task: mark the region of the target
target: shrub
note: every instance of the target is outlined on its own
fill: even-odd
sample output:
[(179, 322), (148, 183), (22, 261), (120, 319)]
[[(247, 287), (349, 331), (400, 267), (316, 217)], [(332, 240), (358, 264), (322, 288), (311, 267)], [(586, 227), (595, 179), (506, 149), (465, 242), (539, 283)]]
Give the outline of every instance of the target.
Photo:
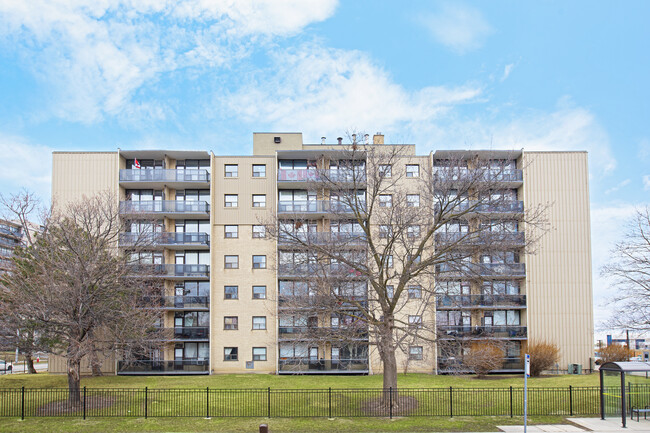
[(481, 378), (491, 371), (499, 368), (503, 366), (504, 350), (502, 345), (496, 342), (491, 342), (487, 341), (474, 344), (464, 358), (464, 365), (475, 372), (479, 378)]
[(601, 363), (612, 362), (628, 361), (629, 358), (633, 356), (632, 352), (626, 346), (618, 344), (612, 344), (608, 346), (600, 349)]
[(540, 376), (543, 371), (552, 368), (559, 358), (559, 349), (557, 345), (544, 341), (533, 341), (528, 344), (527, 352), (530, 356), (530, 375), (534, 377)]

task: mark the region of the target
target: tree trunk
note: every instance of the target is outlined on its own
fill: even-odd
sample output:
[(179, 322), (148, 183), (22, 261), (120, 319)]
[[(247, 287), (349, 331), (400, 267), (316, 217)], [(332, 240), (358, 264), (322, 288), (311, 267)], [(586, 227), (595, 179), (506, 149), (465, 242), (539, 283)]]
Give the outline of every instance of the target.
[(36, 374), (37, 372), (34, 366), (34, 362), (32, 357), (31, 354), (25, 354), (25, 362), (27, 365), (28, 373), (31, 374)]
[(381, 357), (383, 362), (383, 385), (384, 389), (392, 388), (393, 390), (397, 390), (397, 366), (395, 350), (394, 346), (390, 345), (392, 346), (383, 348), (383, 353)]
[(100, 376), (104, 375), (103, 374), (101, 370), (101, 363), (95, 349), (93, 344), (93, 349), (90, 353), (90, 363), (92, 372), (92, 376), (96, 377)]
[(80, 364), (81, 364), (79, 359), (68, 359), (67, 365), (68, 367), (68, 376), (69, 398), (69, 403), (72, 405), (78, 405), (81, 403), (80, 380)]

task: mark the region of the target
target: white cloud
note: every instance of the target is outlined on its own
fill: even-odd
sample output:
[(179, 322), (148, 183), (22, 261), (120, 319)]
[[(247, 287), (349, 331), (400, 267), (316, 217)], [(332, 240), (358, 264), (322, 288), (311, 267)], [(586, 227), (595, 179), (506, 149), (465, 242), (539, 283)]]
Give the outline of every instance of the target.
[(609, 188), (610, 189), (605, 190), (604, 194), (607, 195), (616, 192), (622, 188), (628, 185), (631, 181), (629, 178), (622, 181), (613, 187)]
[(493, 31), (491, 27), (478, 9), (465, 5), (447, 2), (442, 4), (440, 10), (433, 14), (424, 14), (416, 20), (426, 28), (436, 41), (457, 53), (462, 54), (479, 48), (484, 44), (485, 40)]
[(643, 181), (644, 190), (650, 190), (650, 175), (644, 175), (642, 179)]
[(0, 2), (0, 34), (7, 49), (16, 49), (23, 57), (23, 63), (51, 88), (51, 107), (59, 117), (93, 123), (106, 115), (128, 118), (165, 119), (170, 111), (158, 103), (145, 103), (134, 101), (134, 96), (146, 86), (154, 86), (163, 74), (186, 68), (199, 68), (227, 66), (248, 54), (252, 46), (275, 37), (295, 35), (311, 23), (324, 20), (333, 14), (337, 4), (337, 0), (267, 0), (263, 1), (243, 0), (193, 0), (182, 2), (168, 0), (135, 2), (130, 0), (93, 0), (59, 1), (34, 0), (27, 2)]
[(502, 76), (500, 80), (502, 82), (506, 80), (509, 76), (514, 68), (515, 64), (513, 63), (509, 64), (508, 64), (504, 67), (504, 71)]
[(362, 52), (328, 49), (312, 44), (307, 44), (289, 52), (276, 53), (272, 67), (238, 91), (218, 101), (224, 113), (252, 122), (267, 123), (277, 130), (292, 130), (301, 131), (308, 137), (333, 136), (340, 135), (343, 130), (361, 126), (368, 131), (400, 130), (406, 126), (434, 120), (453, 107), (476, 99), (482, 93), (479, 86), (467, 85), (455, 87), (436, 86), (426, 87), (416, 91), (408, 91), (392, 81), (388, 73), (376, 65)]
[(2, 183), (2, 194), (18, 193), (23, 187), (36, 193), (46, 204), (50, 199), (51, 187), (52, 148), (38, 144), (31, 143), (21, 137), (9, 136), (0, 134), (0, 164), (3, 168), (0, 172), (0, 183)]

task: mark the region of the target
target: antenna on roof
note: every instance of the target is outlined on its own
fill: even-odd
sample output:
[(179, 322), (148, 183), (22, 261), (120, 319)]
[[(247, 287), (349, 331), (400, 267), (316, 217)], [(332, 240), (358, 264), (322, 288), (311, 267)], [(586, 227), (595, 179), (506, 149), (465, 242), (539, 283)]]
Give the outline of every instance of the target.
[(324, 145), (326, 144), (326, 137), (324, 136), (322, 137), (321, 138), (321, 144)]

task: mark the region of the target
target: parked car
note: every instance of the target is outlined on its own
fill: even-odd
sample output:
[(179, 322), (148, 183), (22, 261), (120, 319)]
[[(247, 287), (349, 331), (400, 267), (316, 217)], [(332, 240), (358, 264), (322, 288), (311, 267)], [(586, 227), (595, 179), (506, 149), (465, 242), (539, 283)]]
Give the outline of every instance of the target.
[(2, 374), (11, 373), (12, 371), (13, 366), (9, 363), (5, 362), (7, 361), (0, 360), (0, 374)]

